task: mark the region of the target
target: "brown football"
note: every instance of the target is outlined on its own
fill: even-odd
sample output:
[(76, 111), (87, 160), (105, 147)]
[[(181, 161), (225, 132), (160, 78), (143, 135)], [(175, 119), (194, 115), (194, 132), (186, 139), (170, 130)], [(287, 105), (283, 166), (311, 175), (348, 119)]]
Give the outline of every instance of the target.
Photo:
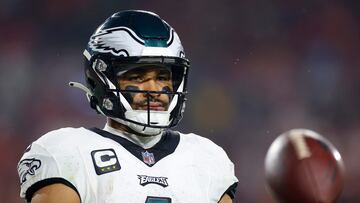
[(340, 154), (336, 148), (327, 140), (324, 137), (313, 131), (305, 129), (293, 129), (277, 137), (271, 145), (267, 153), (265, 160), (265, 175), (268, 189), (279, 203), (335, 203), (337, 199), (340, 195), (344, 185), (344, 165)]

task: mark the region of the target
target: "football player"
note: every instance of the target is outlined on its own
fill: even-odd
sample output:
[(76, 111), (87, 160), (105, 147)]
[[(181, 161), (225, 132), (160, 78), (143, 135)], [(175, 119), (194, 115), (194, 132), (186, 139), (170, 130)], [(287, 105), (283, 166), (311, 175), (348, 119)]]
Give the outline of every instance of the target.
[(148, 11), (129, 10), (112, 14), (92, 35), (84, 52), (86, 86), (72, 81), (70, 85), (84, 90), (92, 108), (107, 118), (105, 128), (62, 128), (45, 134), (29, 146), (18, 164), (21, 187), (20, 196), (32, 203), (148, 203), (232, 203), (238, 181), (234, 174), (234, 166), (222, 148), (207, 139), (194, 134), (184, 134), (170, 130), (181, 120), (185, 106), (188, 72), (190, 67), (179, 38), (174, 29), (157, 15)]

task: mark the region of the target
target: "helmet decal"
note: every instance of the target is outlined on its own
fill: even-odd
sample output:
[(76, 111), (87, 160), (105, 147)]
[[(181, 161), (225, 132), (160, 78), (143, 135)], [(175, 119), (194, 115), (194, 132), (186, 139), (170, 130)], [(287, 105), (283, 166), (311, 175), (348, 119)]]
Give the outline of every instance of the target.
[[(91, 37), (89, 43), (89, 47), (94, 51), (100, 52), (103, 53), (110, 53), (117, 56), (129, 56), (128, 50), (124, 49), (124, 41), (129, 41), (126, 43), (132, 42), (134, 47), (136, 45), (135, 41), (136, 42), (141, 45), (144, 45), (144, 41), (139, 38), (133, 31), (125, 27), (117, 27), (119, 28), (114, 28), (100, 31), (100, 32), (96, 34)], [(139, 46), (138, 44), (137, 47)]]
[[(136, 34), (135, 32), (128, 28), (124, 27), (118, 27), (102, 30), (92, 36), (91, 37), (88, 45), (91, 50), (96, 52), (105, 53), (110, 53), (116, 56), (123, 56), (127, 57), (132, 55), (137, 55), (146, 47), (154, 47), (163, 46), (168, 47), (172, 45), (174, 41), (174, 31), (172, 28), (170, 31), (169, 40), (168, 38), (165, 45), (165, 41), (156, 39), (143, 39)], [(134, 52), (130, 55), (129, 52)]]

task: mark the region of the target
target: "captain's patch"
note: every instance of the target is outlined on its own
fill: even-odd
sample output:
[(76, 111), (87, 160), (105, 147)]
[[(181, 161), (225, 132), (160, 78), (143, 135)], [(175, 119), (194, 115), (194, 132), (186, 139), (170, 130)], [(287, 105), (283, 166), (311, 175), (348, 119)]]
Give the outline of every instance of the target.
[(100, 150), (96, 150), (91, 152), (91, 154), (95, 169), (97, 175), (101, 175), (107, 173), (119, 170), (121, 169), (121, 167), (115, 152), (114, 149), (102, 149)]

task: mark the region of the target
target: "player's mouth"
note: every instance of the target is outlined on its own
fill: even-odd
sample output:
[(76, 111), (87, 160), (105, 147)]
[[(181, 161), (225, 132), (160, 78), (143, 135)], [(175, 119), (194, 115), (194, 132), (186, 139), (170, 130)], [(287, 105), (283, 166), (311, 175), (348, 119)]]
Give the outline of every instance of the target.
[(150, 111), (151, 110), (156, 111), (165, 111), (166, 109), (162, 103), (160, 102), (150, 102), (149, 105), (147, 104), (142, 105), (140, 108), (142, 110), (147, 110), (149, 106)]

